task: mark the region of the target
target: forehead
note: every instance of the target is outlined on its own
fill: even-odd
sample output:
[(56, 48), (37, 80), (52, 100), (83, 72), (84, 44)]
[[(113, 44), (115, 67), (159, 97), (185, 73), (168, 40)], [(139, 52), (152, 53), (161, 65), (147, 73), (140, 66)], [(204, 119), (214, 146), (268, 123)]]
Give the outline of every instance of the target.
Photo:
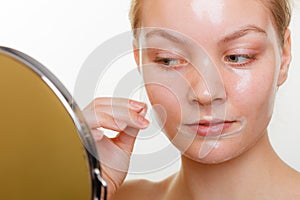
[(260, 0), (208, 0), (152, 0), (143, 2), (140, 22), (141, 21), (143, 27), (161, 27), (171, 29), (187, 35), (199, 41), (199, 35), (203, 41), (214, 41), (227, 34), (234, 31), (238, 28), (247, 26), (248, 25), (254, 25), (263, 29), (267, 32), (273, 32), (274, 29), (271, 20), (269, 11)]

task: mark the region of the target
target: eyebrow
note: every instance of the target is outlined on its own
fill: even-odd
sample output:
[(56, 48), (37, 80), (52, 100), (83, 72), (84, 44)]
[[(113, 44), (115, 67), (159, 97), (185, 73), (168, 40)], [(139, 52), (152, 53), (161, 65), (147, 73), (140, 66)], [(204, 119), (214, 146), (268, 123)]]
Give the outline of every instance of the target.
[[(178, 37), (180, 36), (179, 32), (177, 37), (175, 34), (171, 33), (169, 33), (169, 31), (158, 29), (155, 30), (149, 31), (149, 32), (145, 34), (145, 38), (148, 39), (152, 37), (161, 37), (166, 39), (174, 43), (181, 44), (185, 44), (189, 43), (186, 39)], [(186, 36), (181, 36), (184, 37), (188, 37)]]
[[(223, 43), (227, 43), (240, 38), (252, 32), (263, 34), (265, 36), (267, 36), (267, 32), (263, 29), (255, 25), (247, 25), (229, 34), (222, 39), (218, 43), (218, 44)], [(161, 37), (166, 39), (174, 43), (181, 44), (186, 44), (190, 43), (187, 39), (183, 38), (181, 38), (172, 33), (168, 33), (170, 32), (165, 30), (160, 29), (156, 29), (150, 31), (145, 34), (145, 38), (148, 39), (152, 37)], [(181, 36), (184, 37), (188, 37), (186, 36)], [(179, 32), (178, 35), (180, 36)]]
[(267, 36), (267, 34), (265, 30), (255, 25), (247, 25), (234, 32), (229, 34), (222, 39), (219, 43), (227, 43), (234, 40), (238, 39), (246, 35), (250, 32), (253, 32), (262, 34), (266, 36)]

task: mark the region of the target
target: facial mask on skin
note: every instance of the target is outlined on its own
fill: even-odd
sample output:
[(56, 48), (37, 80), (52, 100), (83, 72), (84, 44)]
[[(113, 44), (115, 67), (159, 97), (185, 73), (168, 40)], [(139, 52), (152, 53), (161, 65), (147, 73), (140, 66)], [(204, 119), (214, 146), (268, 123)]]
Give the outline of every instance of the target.
[[(140, 69), (148, 94), (151, 104), (154, 104), (155, 118), (171, 141), (181, 152), (185, 152), (195, 140), (200, 140), (198, 147), (198, 158), (201, 159), (207, 156), (213, 149), (218, 148), (218, 144), (219, 140), (229, 138), (241, 134), (246, 122), (245, 118), (231, 119), (226, 114), (226, 104), (219, 101), (226, 98), (226, 93), (222, 79), (217, 66), (211, 60), (204, 49), (191, 39), (186, 36), (172, 30), (161, 28), (143, 28), (138, 31), (139, 63)], [(230, 120), (239, 120), (239, 126), (231, 126)]]

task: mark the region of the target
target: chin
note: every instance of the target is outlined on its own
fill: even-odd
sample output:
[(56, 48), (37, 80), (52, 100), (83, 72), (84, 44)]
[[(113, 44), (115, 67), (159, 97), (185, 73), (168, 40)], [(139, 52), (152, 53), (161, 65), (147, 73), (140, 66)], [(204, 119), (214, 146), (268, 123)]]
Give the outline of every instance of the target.
[(256, 145), (263, 137), (267, 135), (266, 131), (265, 134), (261, 134), (254, 138), (249, 138), (247, 134), (238, 136), (239, 137), (227, 138), (220, 139), (213, 141), (199, 141), (195, 140), (187, 150), (183, 152), (183, 156), (184, 156), (194, 161), (205, 164), (219, 164), (234, 160), (246, 154), (251, 149), (256, 147)]
[(183, 155), (184, 156), (194, 161), (205, 164), (220, 164), (234, 159), (240, 156), (253, 146), (253, 144), (243, 144), (239, 138), (235, 138), (231, 138), (221, 139), (214, 141), (207, 141), (203, 142), (194, 141), (188, 149), (182, 153)]
[(237, 153), (236, 152), (232, 153), (214, 153), (210, 153), (204, 157), (200, 158), (196, 156), (198, 155), (193, 155), (189, 153), (184, 153), (183, 155), (188, 158), (194, 161), (204, 164), (219, 164), (224, 163), (228, 161), (232, 160), (238, 157), (246, 151), (244, 147), (243, 149), (239, 150), (241, 151)]

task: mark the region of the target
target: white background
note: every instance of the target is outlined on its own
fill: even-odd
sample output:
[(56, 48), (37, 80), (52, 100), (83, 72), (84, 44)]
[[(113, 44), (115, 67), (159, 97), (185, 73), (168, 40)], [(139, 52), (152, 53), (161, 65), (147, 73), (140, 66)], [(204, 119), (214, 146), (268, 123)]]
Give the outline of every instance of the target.
[[(130, 0), (90, 0), (86, 1), (80, 0), (29, 0), (25, 1), (19, 0), (1, 0), (0, 25), (0, 45), (15, 48), (35, 58), (49, 68), (63, 83), (68, 89), (72, 93), (78, 72), (83, 63), (90, 53), (103, 42), (113, 36), (130, 30), (130, 26), (128, 18), (129, 6)], [(285, 161), (291, 166), (300, 171), (300, 129), (299, 125), (300, 115), (300, 78), (300, 58), (299, 54), (300, 50), (300, 5), (299, 0), (296, 0), (291, 27), (293, 39), (293, 61), (290, 68), (289, 77), (285, 85), (279, 90), (275, 107), (274, 115), (270, 127), (270, 135), (273, 146), (280, 156)], [(153, 180), (159, 180), (169, 175), (179, 167), (179, 161), (173, 165), (157, 172), (139, 175), (130, 174), (128, 178), (147, 178)], [(130, 68), (135, 67), (134, 62), (128, 61), (120, 65)], [(136, 150), (141, 152), (144, 145), (138, 144)], [(158, 146), (164, 144), (152, 144)]]

